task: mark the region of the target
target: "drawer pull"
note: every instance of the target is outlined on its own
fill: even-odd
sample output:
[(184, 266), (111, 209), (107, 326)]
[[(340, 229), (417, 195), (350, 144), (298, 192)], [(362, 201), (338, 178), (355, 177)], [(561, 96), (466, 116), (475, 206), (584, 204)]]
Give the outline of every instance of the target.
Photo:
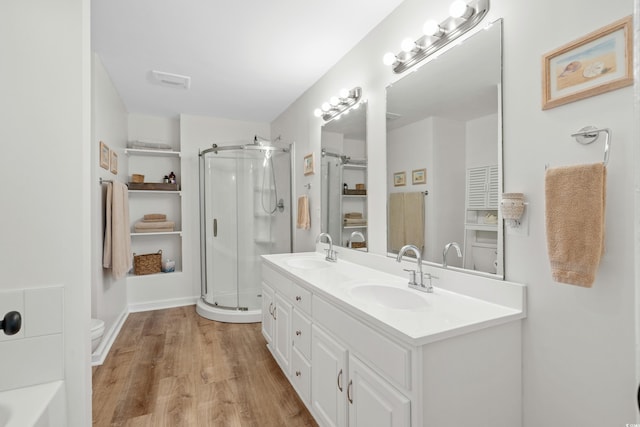
[(269, 308), (269, 313), (273, 318), (273, 303), (270, 303)]
[(301, 336), (302, 332), (299, 330), (297, 330), (296, 333), (297, 336)]
[(349, 402), (349, 403), (353, 404), (353, 399), (351, 395), (352, 385), (352, 380), (350, 380), (347, 389), (347, 398)]
[(342, 378), (343, 370), (341, 369), (337, 377), (337, 386), (340, 392), (344, 391), (343, 390), (342, 383)]
[(272, 316), (274, 319), (275, 320), (277, 320), (277, 307), (278, 306), (274, 307), (273, 311)]
[(301, 376), (301, 373), (298, 369), (295, 373), (296, 376), (299, 377)]
[(301, 296), (297, 296), (295, 297), (296, 301), (301, 301), (302, 299), (302, 297)]

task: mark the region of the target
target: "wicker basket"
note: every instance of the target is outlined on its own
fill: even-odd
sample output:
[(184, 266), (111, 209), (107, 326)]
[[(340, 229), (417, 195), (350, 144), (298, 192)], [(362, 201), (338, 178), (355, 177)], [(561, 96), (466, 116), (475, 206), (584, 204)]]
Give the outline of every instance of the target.
[(133, 183), (143, 183), (144, 181), (144, 175), (138, 174), (132, 174), (131, 181)]
[(162, 266), (162, 250), (160, 250), (156, 253), (137, 255), (134, 252), (134, 275), (143, 275), (157, 273), (161, 272)]

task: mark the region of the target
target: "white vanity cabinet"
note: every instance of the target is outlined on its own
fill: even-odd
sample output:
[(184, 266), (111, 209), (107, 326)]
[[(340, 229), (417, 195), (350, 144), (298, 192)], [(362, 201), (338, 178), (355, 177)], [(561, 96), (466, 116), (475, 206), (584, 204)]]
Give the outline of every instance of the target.
[[(480, 427), (517, 427), (521, 425), (521, 324), (522, 312), (454, 296), (461, 307), (459, 317), (472, 310), (499, 310), (507, 320), (492, 322), (488, 316), (475, 325), (471, 320), (460, 320), (460, 329), (446, 329), (456, 318), (436, 318), (431, 311), (421, 311), (414, 320), (435, 331), (421, 336), (406, 335), (335, 295), (347, 295), (352, 266), (331, 266), (320, 268), (321, 272), (305, 274), (304, 269), (288, 270), (286, 264), (268, 261), (285, 255), (263, 256), (263, 332), (270, 350), (299, 395), (321, 427), (451, 427), (465, 425)], [(443, 290), (432, 301), (443, 309), (449, 301)], [(345, 285), (336, 282), (341, 276)], [(364, 272), (353, 271), (358, 277)]]

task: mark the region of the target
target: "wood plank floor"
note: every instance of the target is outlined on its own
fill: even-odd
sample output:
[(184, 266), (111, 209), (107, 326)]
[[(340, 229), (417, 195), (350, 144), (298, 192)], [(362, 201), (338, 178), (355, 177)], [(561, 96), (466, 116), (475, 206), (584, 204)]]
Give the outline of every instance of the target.
[(103, 365), (93, 368), (93, 426), (198, 426), (256, 426), (313, 426), (317, 425), (267, 349), (258, 324), (231, 324), (214, 322), (197, 316), (194, 306), (130, 314)]

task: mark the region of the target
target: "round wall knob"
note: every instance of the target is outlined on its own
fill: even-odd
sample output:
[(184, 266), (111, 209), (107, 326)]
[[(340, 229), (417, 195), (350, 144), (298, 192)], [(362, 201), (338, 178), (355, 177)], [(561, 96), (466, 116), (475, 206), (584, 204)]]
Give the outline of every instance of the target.
[(22, 319), (20, 313), (16, 311), (9, 311), (0, 322), (0, 329), (2, 329), (6, 335), (13, 335), (19, 332), (21, 328)]

